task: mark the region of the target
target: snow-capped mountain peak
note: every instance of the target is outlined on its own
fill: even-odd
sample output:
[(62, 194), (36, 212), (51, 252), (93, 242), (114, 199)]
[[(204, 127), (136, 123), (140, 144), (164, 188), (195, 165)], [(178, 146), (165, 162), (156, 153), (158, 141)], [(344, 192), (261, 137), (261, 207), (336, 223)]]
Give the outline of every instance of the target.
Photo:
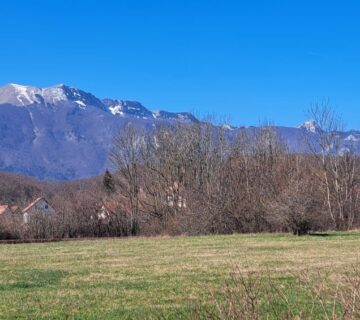
[(20, 85), (18, 84), (11, 83), (0, 88), (0, 103), (7, 103), (19, 106), (23, 106), (35, 103), (38, 101), (38, 95), (41, 94), (41, 89), (36, 87)]
[(236, 127), (229, 125), (231, 124), (226, 124), (226, 123), (222, 125), (222, 129), (226, 130), (231, 131), (236, 129)]
[(37, 87), (20, 85), (11, 83), (0, 88), (0, 104), (9, 104), (21, 107), (37, 104), (54, 105), (66, 102), (74, 103), (80, 107), (84, 108), (89, 105), (105, 109), (105, 107), (101, 101), (91, 94), (83, 91), (79, 89), (61, 84), (46, 88), (41, 88)]
[(85, 108), (88, 106), (92, 106), (97, 107), (101, 109), (106, 110), (106, 107), (101, 100), (96, 97), (92, 94), (81, 90), (77, 88), (62, 84), (46, 89), (55, 93), (55, 97), (57, 96), (55, 92), (61, 92), (62, 96), (63, 97), (68, 101), (73, 102), (79, 106), (81, 108)]
[(45, 88), (15, 84), (11, 83), (0, 88), (0, 104), (8, 104), (19, 107), (25, 107), (33, 105), (54, 106), (67, 104), (71, 104), (81, 109), (87, 109), (89, 106), (98, 108), (115, 116), (127, 116), (140, 119), (173, 120), (196, 122), (198, 121), (192, 114), (184, 112), (170, 112), (164, 111), (152, 112), (139, 102), (127, 100), (107, 99), (100, 100), (92, 94), (64, 84), (60, 84)]
[(309, 119), (302, 124), (297, 127), (298, 128), (304, 129), (312, 133), (314, 133), (318, 132), (320, 128), (316, 121), (313, 119)]
[(27, 86), (13, 83), (9, 83), (6, 87), (10, 87), (17, 91), (18, 93), (22, 93), (26, 92), (37, 91), (41, 89), (36, 87), (31, 86)]
[(360, 136), (358, 135), (351, 134), (344, 139), (345, 141), (356, 142), (360, 141)]

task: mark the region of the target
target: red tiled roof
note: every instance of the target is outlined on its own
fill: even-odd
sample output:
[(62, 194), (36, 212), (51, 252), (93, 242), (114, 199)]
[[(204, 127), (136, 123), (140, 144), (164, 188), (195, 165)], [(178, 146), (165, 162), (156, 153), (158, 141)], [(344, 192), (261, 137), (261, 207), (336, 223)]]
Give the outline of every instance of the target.
[(8, 210), (9, 210), (9, 206), (7, 205), (0, 205), (0, 215), (3, 214)]

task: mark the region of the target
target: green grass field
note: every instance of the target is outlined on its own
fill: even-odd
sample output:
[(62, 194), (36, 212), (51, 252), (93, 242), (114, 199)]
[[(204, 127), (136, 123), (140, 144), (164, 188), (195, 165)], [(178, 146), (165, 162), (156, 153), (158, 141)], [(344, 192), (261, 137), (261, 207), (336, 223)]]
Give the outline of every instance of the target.
[(360, 259), (360, 233), (331, 233), (327, 237), (315, 236), (296, 237), (289, 235), (270, 234), (161, 238), (142, 238), (76, 241), (36, 244), (0, 245), (0, 319), (137, 319), (162, 317), (172, 319), (187, 318), (188, 312), (199, 299), (205, 302), (210, 291), (221, 287), (231, 270), (235, 265), (244, 271), (264, 271), (269, 270), (280, 277), (287, 273), (307, 268), (315, 269), (319, 267), (331, 270), (345, 270), (359, 264)]

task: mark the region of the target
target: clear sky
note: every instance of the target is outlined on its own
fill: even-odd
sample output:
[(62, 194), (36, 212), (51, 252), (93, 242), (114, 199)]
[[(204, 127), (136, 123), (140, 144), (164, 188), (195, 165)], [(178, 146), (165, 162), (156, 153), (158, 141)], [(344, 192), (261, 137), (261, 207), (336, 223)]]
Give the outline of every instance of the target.
[(294, 126), (306, 119), (305, 112), (311, 103), (328, 98), (331, 104), (339, 110), (348, 128), (360, 128), (360, 1), (306, 1), (252, 0), (247, 1), (209, 0), (150, 0), (146, 1), (128, 0), (60, 0), (3, 0), (0, 5), (1, 48), (0, 53), (0, 85), (11, 82), (45, 87), (60, 83), (68, 84), (93, 93), (101, 98), (107, 97), (138, 100), (152, 110), (164, 109), (170, 111), (194, 111), (197, 115), (214, 114), (221, 118), (228, 118), (233, 125), (256, 125), (265, 120), (281, 125)]

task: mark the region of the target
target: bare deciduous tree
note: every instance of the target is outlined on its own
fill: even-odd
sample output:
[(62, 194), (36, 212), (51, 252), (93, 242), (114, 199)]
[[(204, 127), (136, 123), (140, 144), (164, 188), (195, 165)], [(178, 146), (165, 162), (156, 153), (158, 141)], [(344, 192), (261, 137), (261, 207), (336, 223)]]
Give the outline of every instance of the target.
[(128, 123), (123, 130), (120, 131), (118, 135), (114, 137), (113, 147), (110, 153), (110, 158), (116, 169), (122, 174), (118, 180), (122, 190), (126, 195), (129, 200), (130, 208), (130, 215), (131, 233), (136, 234), (138, 230), (139, 208), (140, 187), (139, 176), (139, 167), (141, 163), (141, 149), (144, 142), (144, 135), (139, 128), (136, 128), (133, 124)]
[(357, 210), (359, 198), (359, 182), (356, 176), (359, 165), (358, 157), (354, 155), (351, 148), (343, 148), (341, 144), (341, 137), (340, 133), (343, 129), (341, 122), (333, 109), (332, 110), (326, 101), (321, 104), (316, 104), (310, 109), (310, 113), (317, 127), (313, 135), (308, 136), (308, 143), (313, 155), (317, 160), (318, 166), (314, 173), (321, 183), (329, 214), (336, 229), (351, 229), (358, 214)]

